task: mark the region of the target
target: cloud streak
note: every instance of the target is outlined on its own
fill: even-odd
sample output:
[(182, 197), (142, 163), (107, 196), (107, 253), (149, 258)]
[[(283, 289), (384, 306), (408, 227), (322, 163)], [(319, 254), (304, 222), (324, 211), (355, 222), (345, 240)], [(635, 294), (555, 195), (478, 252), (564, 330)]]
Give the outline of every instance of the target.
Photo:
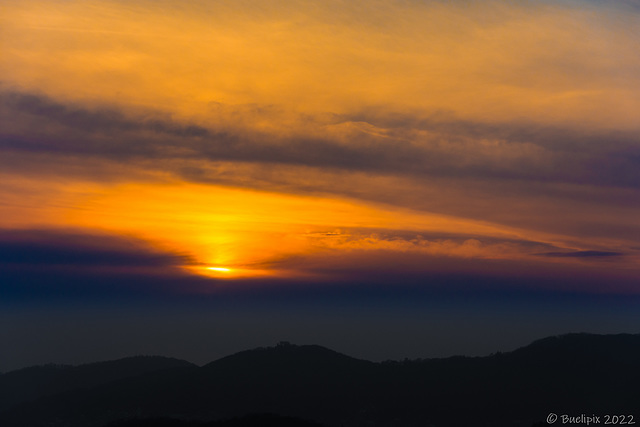
[[(162, 251), (152, 247), (146, 242), (135, 238), (97, 232), (93, 230), (51, 228), (47, 229), (0, 229), (0, 274), (3, 279), (0, 283), (4, 303), (19, 301), (72, 301), (77, 299), (136, 298), (154, 295), (160, 298), (165, 296), (192, 292), (201, 285), (201, 280), (187, 273), (182, 267), (194, 262), (190, 256)], [(210, 278), (209, 283), (213, 288), (216, 282)]]
[(421, 179), (432, 177), (452, 177), (561, 183), (638, 188), (640, 183), (640, 138), (636, 133), (616, 131), (594, 133), (570, 128), (541, 128), (537, 124), (513, 123), (491, 124), (450, 119), (420, 118), (388, 112), (389, 119), (384, 119), (385, 113), (377, 112), (375, 117), (355, 116), (348, 119), (336, 117), (332, 123), (316, 121), (309, 124), (311, 137), (272, 134), (251, 129), (209, 129), (200, 125), (177, 122), (168, 118), (126, 116), (123, 112), (113, 109), (92, 110), (75, 105), (66, 105), (43, 97), (12, 92), (2, 97), (10, 131), (4, 131), (0, 145), (2, 150), (132, 161), (147, 159), (226, 161), (299, 166), (314, 168), (412, 176)]
[(128, 267), (174, 267), (192, 262), (185, 256), (174, 255), (151, 250), (141, 242), (134, 239), (107, 235), (65, 232), (57, 230), (0, 230), (0, 264), (7, 266), (24, 266), (37, 268), (53, 266), (68, 268), (95, 267), (113, 268)]
[(600, 258), (619, 257), (625, 255), (618, 252), (596, 251), (576, 251), (574, 252), (549, 252), (541, 254), (542, 256), (549, 257), (554, 257), (563, 258), (567, 257), (570, 258)]

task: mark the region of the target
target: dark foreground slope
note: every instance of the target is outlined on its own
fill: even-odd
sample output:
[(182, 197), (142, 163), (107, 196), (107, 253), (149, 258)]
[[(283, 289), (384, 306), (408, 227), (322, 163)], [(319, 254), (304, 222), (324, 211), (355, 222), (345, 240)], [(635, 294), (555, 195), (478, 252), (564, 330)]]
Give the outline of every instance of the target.
[(221, 359), (199, 368), (180, 368), (155, 371), (21, 403), (0, 413), (0, 426), (68, 426), (99, 427), (117, 420), (130, 419), (132, 424), (150, 417), (208, 421), (270, 413), (318, 422), (328, 426), (426, 426), (529, 426), (545, 420), (549, 413), (574, 415), (589, 414), (632, 414), (640, 422), (640, 407), (638, 389), (640, 382), (640, 335), (604, 335), (572, 334), (544, 339), (512, 352), (477, 358), (458, 357), (418, 361), (374, 363), (355, 359), (318, 346), (298, 346), (282, 344), (275, 347), (246, 351)]
[(109, 423), (106, 427), (324, 427), (321, 424), (311, 421), (293, 417), (282, 416), (273, 414), (251, 414), (241, 417), (237, 417), (213, 421), (206, 421), (190, 420), (170, 418), (130, 418)]

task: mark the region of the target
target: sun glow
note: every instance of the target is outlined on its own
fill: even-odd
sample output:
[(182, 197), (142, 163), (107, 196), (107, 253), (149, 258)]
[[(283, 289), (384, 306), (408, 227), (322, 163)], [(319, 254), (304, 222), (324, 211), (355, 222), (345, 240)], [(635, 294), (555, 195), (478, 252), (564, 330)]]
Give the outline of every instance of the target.
[(344, 199), (289, 195), (210, 185), (175, 183), (162, 185), (136, 184), (120, 185), (101, 189), (75, 202), (75, 208), (64, 212), (63, 220), (67, 225), (96, 228), (111, 232), (133, 235), (172, 253), (184, 254), (186, 262), (183, 268), (198, 275), (228, 279), (265, 276), (291, 277), (300, 274), (284, 266), (283, 260), (332, 250), (391, 249), (388, 241), (371, 239), (343, 242), (345, 235), (333, 230), (386, 229), (437, 230), (441, 232), (461, 232), (504, 237), (518, 236), (518, 231), (491, 224), (423, 212), (397, 210), (375, 205), (362, 204)]
[(192, 262), (186, 264), (185, 268), (199, 275), (230, 278), (282, 274), (274, 265), (279, 259), (314, 251), (314, 240), (309, 238), (310, 233), (326, 232), (327, 228), (379, 226), (395, 222), (392, 214), (343, 200), (280, 194), (225, 187), (181, 183), (165, 185), (130, 184), (103, 189), (76, 203), (78, 208), (65, 213), (65, 222), (77, 226), (99, 228), (109, 232), (132, 234), (151, 242), (171, 252), (186, 254)]

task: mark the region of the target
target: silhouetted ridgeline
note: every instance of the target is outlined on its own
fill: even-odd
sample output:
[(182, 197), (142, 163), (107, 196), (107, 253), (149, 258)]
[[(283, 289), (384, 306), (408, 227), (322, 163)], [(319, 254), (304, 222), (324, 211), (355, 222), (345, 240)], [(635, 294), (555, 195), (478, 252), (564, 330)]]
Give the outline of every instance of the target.
[(74, 367), (51, 367), (29, 368), (0, 375), (0, 425), (10, 427), (22, 426), (135, 427), (198, 427), (278, 425), (285, 427), (322, 425), (329, 426), (491, 426), (528, 427), (545, 421), (550, 412), (572, 416), (616, 414), (632, 415), (640, 423), (640, 335), (607, 335), (571, 334), (540, 340), (512, 352), (482, 357), (459, 357), (414, 361), (376, 363), (355, 359), (318, 346), (298, 346), (286, 344), (242, 352), (223, 358), (199, 368), (187, 362), (161, 358), (136, 358)]
[(194, 364), (181, 360), (155, 356), (138, 356), (112, 361), (87, 364), (79, 366), (59, 365), (52, 364), (21, 369), (0, 375), (0, 411), (19, 403), (29, 401), (34, 399), (67, 391), (90, 388), (117, 380), (136, 376), (144, 373), (174, 368), (182, 368), (187, 367), (198, 368)]

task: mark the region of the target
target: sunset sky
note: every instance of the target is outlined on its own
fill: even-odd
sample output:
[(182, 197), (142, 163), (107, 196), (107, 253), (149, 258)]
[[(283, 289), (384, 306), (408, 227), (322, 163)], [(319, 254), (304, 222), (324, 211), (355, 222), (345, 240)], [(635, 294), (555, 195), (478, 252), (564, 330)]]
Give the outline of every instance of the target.
[(372, 359), (478, 354), (508, 350), (545, 335), (569, 332), (640, 332), (640, 5), (635, 1), (312, 0), (271, 2), (255, 0), (133, 1), (4, 0), (0, 8), (0, 340), (13, 344), (0, 358), (0, 371), (45, 362), (73, 363), (138, 354), (164, 354), (203, 363), (235, 351), (284, 340), (325, 345), (355, 356)]

